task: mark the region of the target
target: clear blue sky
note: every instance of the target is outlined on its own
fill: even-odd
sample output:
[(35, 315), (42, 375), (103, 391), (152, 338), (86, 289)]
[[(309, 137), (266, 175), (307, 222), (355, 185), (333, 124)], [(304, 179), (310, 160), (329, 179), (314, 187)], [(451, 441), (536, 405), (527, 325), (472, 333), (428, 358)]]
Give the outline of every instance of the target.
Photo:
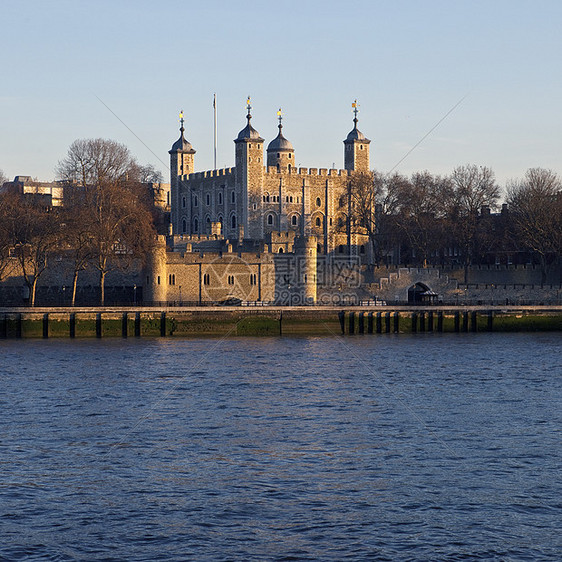
[(178, 136), (178, 111), (185, 109), (186, 135), (196, 150), (196, 170), (213, 168), (213, 92), (218, 98), (218, 166), (233, 166), (235, 137), (244, 124), (246, 95), (253, 96), (253, 124), (268, 143), (277, 133), (276, 110), (283, 107), (285, 136), (294, 144), (297, 163), (305, 167), (343, 167), (343, 140), (352, 126), (351, 102), (357, 97), (361, 107), (359, 128), (371, 139), (371, 166), (386, 173), (461, 99), (466, 98), (396, 170), (407, 174), (424, 169), (444, 174), (467, 162), (491, 167), (502, 185), (507, 179), (522, 176), (527, 168), (539, 166), (562, 172), (562, 3), (558, 0), (358, 0), (351, 2), (316, 0), (257, 2), (169, 0), (161, 4), (151, 0), (29, 0), (25, 2), (2, 0), (1, 99), (0, 167), (8, 177), (23, 173), (46, 181), (54, 178), (54, 167), (75, 138), (107, 137), (126, 144), (141, 163), (152, 163), (168, 177), (168, 170), (97, 98), (103, 100), (165, 164), (168, 160), (167, 151)]

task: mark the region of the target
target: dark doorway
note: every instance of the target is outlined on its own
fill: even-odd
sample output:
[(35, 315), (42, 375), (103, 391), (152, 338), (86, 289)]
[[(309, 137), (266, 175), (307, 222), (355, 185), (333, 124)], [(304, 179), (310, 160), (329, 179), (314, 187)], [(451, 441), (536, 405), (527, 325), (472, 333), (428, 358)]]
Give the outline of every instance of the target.
[(435, 303), (438, 295), (425, 285), (421, 283), (417, 283), (408, 289), (408, 304), (419, 305), (429, 305)]

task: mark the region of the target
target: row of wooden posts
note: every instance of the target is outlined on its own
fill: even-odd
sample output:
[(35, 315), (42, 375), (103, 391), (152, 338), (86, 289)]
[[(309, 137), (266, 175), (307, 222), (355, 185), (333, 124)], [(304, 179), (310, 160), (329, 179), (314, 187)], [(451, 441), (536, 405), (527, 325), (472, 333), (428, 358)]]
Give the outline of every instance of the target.
[[(339, 317), (342, 334), (363, 334), (400, 333), (400, 312), (350, 312), (340, 311)], [(440, 311), (436, 312), (430, 311), (411, 312), (411, 333), (424, 332), (443, 332), (444, 313)], [(454, 332), (476, 332), (478, 328), (478, 317), (476, 311), (457, 311), (453, 311)], [(487, 331), (493, 331), (493, 311), (487, 311)]]

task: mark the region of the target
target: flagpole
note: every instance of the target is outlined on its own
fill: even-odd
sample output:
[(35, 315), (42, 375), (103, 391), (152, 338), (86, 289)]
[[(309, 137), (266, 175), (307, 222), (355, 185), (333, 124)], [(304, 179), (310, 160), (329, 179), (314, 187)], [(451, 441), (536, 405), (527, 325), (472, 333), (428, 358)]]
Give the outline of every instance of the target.
[(216, 100), (216, 95), (215, 93), (213, 99), (214, 121), (214, 168), (216, 171), (217, 167), (217, 121)]

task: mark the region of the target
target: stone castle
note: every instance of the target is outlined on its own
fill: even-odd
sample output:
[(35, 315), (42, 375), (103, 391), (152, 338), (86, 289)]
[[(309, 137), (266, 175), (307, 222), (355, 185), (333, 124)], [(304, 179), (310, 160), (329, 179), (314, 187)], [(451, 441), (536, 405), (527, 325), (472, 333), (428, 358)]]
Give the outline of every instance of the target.
[(251, 105), (248, 98), (246, 124), (235, 139), (235, 167), (195, 173), (195, 150), (185, 137), (184, 119), (181, 113), (180, 136), (169, 152), (171, 165), (170, 198), (172, 235), (168, 239), (167, 252), (162, 240), (152, 260), (147, 277), (147, 299), (154, 301), (217, 301), (239, 298), (246, 301), (312, 303), (317, 301), (318, 256), (344, 256), (355, 263), (365, 262), (370, 254), (367, 237), (344, 228), (349, 212), (348, 184), (352, 175), (369, 172), (369, 140), (359, 131), (356, 104), (353, 128), (344, 141), (344, 169), (296, 168), (294, 147), (283, 135), (282, 115), (279, 110), (279, 134), (268, 145), (264, 156), (264, 140), (252, 125)]
[[(355, 176), (369, 172), (370, 141), (359, 131), (356, 104), (352, 129), (344, 140), (344, 170), (295, 167), (295, 150), (283, 134), (282, 118), (279, 112), (279, 134), (265, 147), (265, 141), (252, 125), (251, 107), (248, 99), (245, 127), (235, 137), (235, 167), (196, 173), (194, 147), (186, 140), (183, 115), (180, 122), (180, 135), (169, 151), (171, 175), (170, 184), (149, 184), (155, 205), (170, 212), (168, 235), (160, 235), (145, 264), (124, 271), (114, 270), (107, 277), (108, 302), (156, 304), (195, 304), (216, 303), (257, 305), (274, 304), (332, 304), (336, 305), (383, 302), (449, 303), (562, 302), (559, 272), (543, 285), (540, 270), (533, 265), (475, 266), (467, 273), (457, 266), (410, 268), (391, 266), (374, 267), (367, 236), (350, 231), (349, 224), (350, 208), (349, 185)], [(67, 303), (72, 277), (71, 260), (58, 256), (42, 277), (38, 292), (40, 303)], [(0, 304), (25, 304), (28, 297), (17, 260), (13, 258), (0, 283)], [(27, 177), (18, 175), (12, 184), (23, 193), (40, 194), (50, 206), (62, 203), (60, 185), (33, 182)], [(77, 302), (96, 304), (98, 278), (92, 267), (80, 273)]]

